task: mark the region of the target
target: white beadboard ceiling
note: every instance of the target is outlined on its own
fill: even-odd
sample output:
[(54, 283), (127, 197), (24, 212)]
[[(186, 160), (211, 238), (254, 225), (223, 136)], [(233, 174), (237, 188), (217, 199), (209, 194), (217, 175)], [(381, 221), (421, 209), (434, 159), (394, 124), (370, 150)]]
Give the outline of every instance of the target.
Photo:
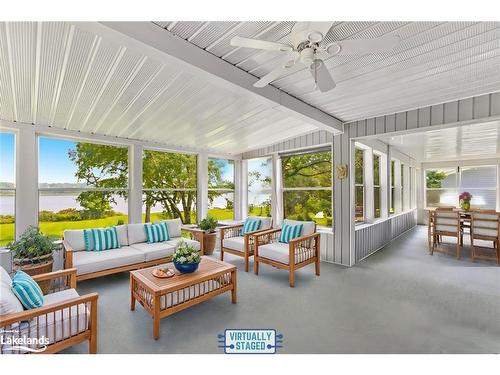
[[(359, 56), (332, 56), (326, 62), (337, 84), (337, 88), (327, 93), (322, 93), (314, 89), (309, 72), (305, 69), (294, 72), (273, 82), (274, 86), (346, 122), (432, 105), (500, 90), (500, 22), (335, 22), (325, 41), (376, 37), (388, 34), (398, 35), (401, 39), (400, 46), (388, 53)], [(229, 42), (234, 35), (290, 43), (289, 34), (294, 22), (154, 22), (159, 26), (257, 77), (262, 77), (287, 59), (283, 53), (232, 47)]]
[(277, 142), (284, 138), (317, 130), (316, 126), (280, 110), (273, 104), (262, 100), (261, 96), (242, 90), (232, 90), (214, 80), (208, 80), (182, 62), (167, 62), (146, 49), (123, 43), (116, 33), (96, 23), (10, 22), (0, 24), (0, 119), (109, 136), (154, 142), (183, 149), (236, 154)]
[(492, 121), (492, 122), (448, 128), (395, 136), (384, 136), (377, 138), (382, 141), (393, 146), (402, 152), (422, 162), (433, 162), (440, 161), (494, 158), (500, 156), (500, 121)]

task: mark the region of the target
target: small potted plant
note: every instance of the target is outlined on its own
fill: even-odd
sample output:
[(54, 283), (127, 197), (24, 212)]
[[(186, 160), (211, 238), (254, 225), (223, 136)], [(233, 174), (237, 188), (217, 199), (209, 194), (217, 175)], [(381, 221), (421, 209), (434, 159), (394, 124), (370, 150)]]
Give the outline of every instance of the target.
[(182, 273), (192, 273), (197, 269), (201, 259), (199, 252), (192, 246), (187, 244), (186, 242), (182, 241), (178, 248), (174, 253), (172, 257), (174, 265), (177, 270)]
[(215, 230), (217, 226), (217, 220), (211, 217), (207, 217), (199, 222), (198, 228), (204, 231), (204, 235), (203, 241), (204, 245), (203, 252), (206, 255), (212, 255), (215, 248), (216, 240), (216, 232)]
[(470, 202), (472, 198), (472, 194), (468, 192), (464, 192), (459, 195), (459, 200), (461, 208), (466, 211), (470, 210)]
[[(36, 226), (29, 226), (18, 240), (8, 243), (7, 248), (12, 252), (13, 260), (13, 269), (17, 271), (21, 270), (31, 276), (51, 272), (53, 267), (53, 251), (60, 249), (54, 243), (54, 239), (42, 234)], [(49, 285), (42, 285), (43, 281), (40, 286), (44, 291), (48, 290)]]

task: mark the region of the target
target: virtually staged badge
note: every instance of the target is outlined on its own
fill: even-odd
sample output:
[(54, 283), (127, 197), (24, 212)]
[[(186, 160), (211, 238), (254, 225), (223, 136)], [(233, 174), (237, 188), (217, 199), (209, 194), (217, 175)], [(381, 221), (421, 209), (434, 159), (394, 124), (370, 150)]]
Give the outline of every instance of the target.
[(277, 334), (274, 329), (226, 329), (224, 335), (220, 334), (218, 335), (219, 347), (223, 347), (226, 354), (272, 354), (276, 353), (276, 348), (282, 348), (283, 336), (282, 334)]

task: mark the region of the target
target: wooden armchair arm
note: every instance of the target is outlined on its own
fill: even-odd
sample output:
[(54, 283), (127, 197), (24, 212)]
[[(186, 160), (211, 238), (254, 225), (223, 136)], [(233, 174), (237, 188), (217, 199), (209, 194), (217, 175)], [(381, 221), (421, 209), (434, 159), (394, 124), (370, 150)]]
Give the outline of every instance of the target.
[(257, 231), (259, 232), (255, 234), (250, 234), (257, 239), (267, 235), (276, 233), (281, 231), (281, 228), (276, 228), (274, 229), (270, 229), (261, 231)]
[(197, 227), (189, 226), (181, 226), (181, 230), (183, 230), (192, 233), (205, 233), (205, 231)]
[(76, 278), (77, 268), (69, 268), (71, 269), (66, 269), (38, 275), (32, 276), (33, 280), (37, 282), (61, 279), (67, 278), (69, 282), (67, 283), (70, 288), (76, 288)]
[(0, 328), (17, 323), (23, 321), (28, 321), (34, 318), (51, 313), (82, 304), (86, 303), (90, 303), (92, 309), (96, 308), (96, 305), (98, 297), (98, 293), (91, 293), (86, 295), (75, 298), (70, 299), (63, 302), (48, 305), (33, 309), (27, 310), (21, 312), (0, 316)]
[(316, 232), (311, 234), (302, 236), (289, 241), (289, 244), (291, 244), (295, 245), (303, 241), (311, 240), (315, 238), (320, 236), (320, 233)]

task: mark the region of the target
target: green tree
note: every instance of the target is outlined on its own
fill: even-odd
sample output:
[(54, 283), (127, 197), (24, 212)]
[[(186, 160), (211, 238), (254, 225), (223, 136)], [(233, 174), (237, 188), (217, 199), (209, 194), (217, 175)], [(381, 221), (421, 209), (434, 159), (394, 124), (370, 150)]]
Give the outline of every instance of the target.
[(441, 188), (442, 186), (442, 181), (446, 179), (447, 178), (447, 174), (445, 172), (441, 171), (433, 170), (429, 170), (426, 174), (426, 187), (429, 188)]
[[(143, 160), (143, 185), (145, 189), (159, 189), (147, 191), (144, 196), (144, 201), (146, 212), (146, 221), (151, 221), (151, 208), (158, 204), (164, 209), (166, 217), (180, 217), (184, 223), (191, 223), (194, 217), (194, 211), (196, 199), (197, 177), (197, 163), (195, 155), (162, 152), (145, 150)], [(85, 143), (78, 143), (75, 149), (69, 151), (69, 159), (75, 163), (77, 169), (76, 176), (79, 181), (85, 181), (88, 186), (100, 188), (125, 189), (116, 193), (127, 199), (128, 175), (128, 152), (127, 148)], [(112, 210), (113, 198), (113, 192), (81, 192), (77, 199), (90, 218), (98, 217), (104, 215)], [(215, 163), (209, 161), (209, 180), (222, 186), (232, 186), (222, 181), (222, 172)], [(210, 199), (215, 199), (221, 192), (210, 192)]]

